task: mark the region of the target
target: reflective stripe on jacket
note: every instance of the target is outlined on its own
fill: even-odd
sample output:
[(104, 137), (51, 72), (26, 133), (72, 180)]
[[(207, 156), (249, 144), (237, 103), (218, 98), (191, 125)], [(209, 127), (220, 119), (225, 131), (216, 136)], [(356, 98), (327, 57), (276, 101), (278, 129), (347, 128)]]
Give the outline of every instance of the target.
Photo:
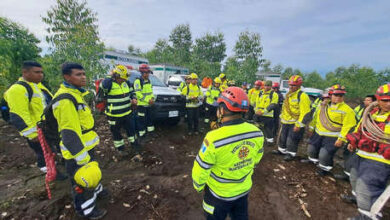
[[(154, 98), (152, 85), (150, 81), (151, 80), (137, 79), (134, 82), (134, 91), (138, 100), (138, 105), (141, 106), (149, 106), (149, 101)], [(141, 80), (143, 80), (143, 82), (141, 85)]]
[(249, 193), (252, 185), (252, 181), (251, 177), (253, 173), (254, 168), (259, 162), (263, 155), (263, 144), (264, 140), (263, 133), (255, 126), (245, 122), (241, 119), (238, 119), (224, 123), (219, 129), (208, 132), (204, 140), (200, 150), (194, 162), (192, 172), (192, 176), (194, 188), (198, 191), (202, 191), (207, 183), (210, 190), (215, 197), (226, 201), (231, 201), (239, 198)]
[(106, 98), (107, 102), (106, 107), (105, 114), (112, 117), (121, 117), (130, 114), (132, 110), (131, 109), (131, 104), (130, 93), (133, 89), (134, 88), (130, 88), (126, 82), (119, 84), (111, 79), (107, 78), (108, 79), (104, 79), (100, 85), (103, 90), (106, 90), (105, 85), (106, 85), (105, 81), (112, 81), (108, 83), (112, 83), (111, 88), (106, 95)]
[[(302, 92), (301, 93), (300, 97), (298, 97), (299, 93), (300, 93), (301, 89), (296, 90), (298, 91), (293, 92), (290, 96), (285, 98), (287, 99), (283, 102), (282, 110), (280, 118), (281, 118), (281, 123), (286, 124), (295, 124), (295, 126), (300, 127), (304, 127), (306, 123), (308, 123), (310, 119), (310, 108), (311, 102), (309, 97), (306, 93)], [(290, 110), (293, 115), (291, 115), (287, 108), (287, 104), (290, 108)]]
[(64, 159), (74, 159), (78, 162), (81, 161), (88, 162), (89, 158), (88, 151), (99, 144), (99, 137), (93, 129), (94, 127), (94, 121), (92, 113), (89, 107), (83, 97), (89, 93), (81, 89), (78, 89), (68, 85), (66, 83), (61, 85), (54, 97), (64, 93), (69, 93), (77, 100), (78, 106), (77, 111), (70, 99), (63, 99), (53, 104), (53, 114), (58, 123), (58, 127), (61, 137), (60, 148)]
[[(255, 107), (255, 112), (261, 111), (263, 112), (262, 116), (269, 117), (274, 117), (274, 108), (275, 110), (278, 106), (278, 95), (274, 92), (271, 90), (267, 91), (264, 91), (257, 97)], [(272, 97), (270, 97), (271, 95), (272, 92)]]
[(31, 101), (29, 101), (27, 89), (24, 86), (17, 84), (12, 85), (4, 94), (4, 98), (7, 102), (10, 110), (10, 123), (14, 125), (20, 133), (20, 135), (25, 137), (31, 140), (37, 137), (37, 132), (36, 125), (38, 121), (40, 121), (44, 109), (48, 103), (46, 99), (45, 94), (49, 96), (51, 100), (52, 95), (46, 87), (42, 83), (38, 83), (38, 84), (26, 81), (21, 77), (18, 81), (23, 81), (27, 83), (31, 88), (33, 92), (32, 96)]

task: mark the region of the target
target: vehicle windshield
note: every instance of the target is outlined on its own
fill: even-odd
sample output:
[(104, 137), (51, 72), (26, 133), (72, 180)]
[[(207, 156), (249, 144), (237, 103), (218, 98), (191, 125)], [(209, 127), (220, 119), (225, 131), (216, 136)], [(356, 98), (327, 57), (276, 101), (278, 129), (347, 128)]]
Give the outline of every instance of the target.
[(288, 80), (284, 80), (286, 81), (283, 81), (283, 88), (288, 88), (289, 87), (288, 82)]
[[(152, 84), (152, 86), (163, 87), (167, 87), (164, 83), (160, 81), (157, 77), (151, 74), (150, 73), (149, 78)], [(133, 84), (135, 80), (136, 79), (141, 77), (141, 74), (137, 71), (131, 71), (131, 75), (129, 81)]]
[(184, 82), (184, 77), (180, 76), (171, 76), (168, 81), (168, 85), (175, 86), (179, 86), (181, 82)]

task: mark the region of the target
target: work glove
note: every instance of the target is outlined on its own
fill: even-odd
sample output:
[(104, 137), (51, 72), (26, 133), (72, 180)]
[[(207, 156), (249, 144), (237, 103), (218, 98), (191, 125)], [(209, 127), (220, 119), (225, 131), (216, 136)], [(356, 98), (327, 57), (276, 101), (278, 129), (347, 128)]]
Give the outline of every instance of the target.
[(359, 136), (361, 136), (360, 133), (354, 132), (356, 133), (350, 133), (346, 135), (346, 138), (350, 145), (352, 145), (353, 148), (357, 148), (358, 146), (359, 141), (361, 137)]

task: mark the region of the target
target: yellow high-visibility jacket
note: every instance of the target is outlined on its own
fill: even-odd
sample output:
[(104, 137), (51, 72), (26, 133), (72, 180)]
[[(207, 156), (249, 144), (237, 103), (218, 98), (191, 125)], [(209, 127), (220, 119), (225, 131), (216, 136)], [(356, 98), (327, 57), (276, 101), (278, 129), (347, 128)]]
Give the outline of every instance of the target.
[(143, 78), (139, 78), (135, 80), (134, 83), (133, 88), (134, 86), (134, 91), (138, 100), (138, 105), (141, 106), (149, 106), (149, 101), (154, 98), (152, 85), (150, 81), (151, 80), (144, 80)]
[(257, 97), (254, 111), (256, 112), (260, 111), (263, 112), (262, 116), (269, 117), (274, 117), (274, 109), (276, 109), (278, 107), (279, 97), (277, 93), (272, 91), (273, 90), (265, 91), (265, 90), (258, 96)]
[(197, 84), (193, 85), (192, 83), (190, 83), (183, 89), (181, 94), (185, 96), (186, 96), (186, 107), (188, 108), (192, 108), (199, 107), (202, 103), (200, 100), (203, 96), (200, 86), (196, 85)]
[(177, 87), (177, 91), (179, 91), (181, 93), (184, 88), (187, 84), (185, 82), (181, 82), (178, 88)]
[[(280, 118), (281, 118), (281, 123), (286, 124), (295, 124), (295, 126), (300, 127), (304, 127), (306, 123), (308, 123), (310, 119), (310, 107), (311, 103), (310, 99), (307, 94), (301, 91), (301, 89), (298, 89), (298, 90), (290, 94), (290, 96), (285, 99), (282, 106), (282, 110)], [(289, 106), (290, 112), (288, 110), (287, 106)]]
[(228, 80), (226, 80), (223, 82), (222, 83), (219, 88), (220, 88), (221, 92), (222, 92), (228, 88), (228, 83), (227, 85)]
[(27, 83), (31, 88), (33, 92), (32, 96), (31, 101), (29, 101), (27, 89), (24, 86), (17, 84), (12, 85), (4, 94), (4, 98), (7, 102), (10, 110), (10, 123), (14, 125), (20, 133), (20, 135), (25, 137), (31, 140), (37, 137), (37, 130), (36, 128), (37, 122), (41, 120), (41, 116), (45, 107), (48, 104), (45, 95), (50, 96), (51, 100), (52, 95), (48, 89), (41, 83), (36, 84), (31, 82), (25, 81), (22, 77), (17, 81), (23, 81)]
[(221, 91), (220, 90), (218, 86), (218, 88), (211, 85), (206, 92), (206, 103), (210, 105), (216, 105), (216, 102), (217, 100), (220, 95)]
[(325, 128), (320, 119), (320, 117), (322, 110), (320, 105), (314, 115), (312, 120), (309, 125), (310, 129), (315, 129), (316, 133), (322, 136), (335, 137), (345, 142), (346, 142), (346, 136), (356, 124), (355, 114), (351, 107), (344, 102), (336, 104), (327, 103), (326, 111), (327, 110), (326, 114), (329, 124), (337, 128), (341, 128), (340, 132), (335, 131), (331, 131)]
[[(131, 102), (130, 93), (133, 92), (133, 88), (130, 88), (127, 82), (124, 82), (120, 84), (113, 80), (109, 78), (105, 78), (100, 84), (100, 87), (105, 91), (107, 100), (105, 113), (107, 116), (116, 117), (122, 117), (131, 113), (132, 112), (131, 107)], [(110, 87), (111, 85), (111, 88), (108, 92), (106, 88)]]
[(60, 148), (64, 159), (75, 159), (79, 165), (87, 163), (90, 159), (88, 151), (99, 144), (99, 137), (93, 129), (94, 127), (94, 119), (91, 111), (88, 105), (85, 101), (83, 97), (89, 93), (87, 91), (77, 88), (65, 82), (61, 85), (54, 98), (64, 93), (67, 93), (73, 96), (76, 100), (78, 104), (78, 108), (77, 110), (71, 100), (67, 99), (63, 99), (53, 104), (53, 114), (58, 123), (58, 127), (61, 137)]
[(194, 162), (192, 172), (193, 186), (198, 191), (202, 191), (207, 183), (211, 192), (216, 198), (227, 201), (232, 201), (248, 194), (252, 185), (252, 181), (251, 177), (255, 167), (259, 162), (263, 155), (263, 144), (264, 140), (263, 133), (255, 126), (245, 122), (241, 119), (237, 119), (225, 123), (218, 129), (208, 132), (204, 140), (200, 150)]
[(358, 106), (354, 108), (354, 110), (356, 117), (357, 121), (361, 121), (360, 120), (365, 109), (364, 105), (358, 105)]
[(261, 89), (251, 88), (248, 93), (248, 98), (251, 106), (255, 106), (258, 95), (259, 96)]

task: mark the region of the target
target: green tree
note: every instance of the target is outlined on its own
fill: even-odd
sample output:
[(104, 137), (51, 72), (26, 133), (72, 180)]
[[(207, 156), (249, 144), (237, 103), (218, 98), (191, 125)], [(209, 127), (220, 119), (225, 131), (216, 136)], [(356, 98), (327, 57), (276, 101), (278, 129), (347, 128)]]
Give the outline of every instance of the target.
[(287, 80), (293, 75), (294, 75), (294, 73), (293, 68), (289, 67), (288, 67), (285, 69), (284, 70), (282, 74), (282, 79)]
[(269, 60), (264, 60), (264, 61), (261, 66), (261, 71), (264, 72), (268, 72), (272, 71), (271, 66), (271, 61)]
[(192, 42), (192, 37), (189, 24), (180, 24), (173, 29), (169, 37), (169, 41), (172, 43), (172, 47), (174, 56), (174, 64), (177, 65), (185, 66), (189, 64), (190, 63), (191, 53), (190, 48), (191, 50)]
[(133, 45), (129, 45), (128, 48), (128, 53), (138, 56), (142, 55), (142, 53), (141, 49), (136, 47)]
[(277, 66), (272, 67), (272, 72), (273, 72), (277, 73), (282, 74), (284, 69), (283, 70), (283, 66), (280, 64), (275, 65)]
[(306, 87), (311, 87), (315, 88), (324, 89), (326, 88), (324, 81), (320, 74), (315, 71), (308, 74), (305, 74), (305, 78), (304, 85)]
[(208, 33), (200, 38), (196, 39), (193, 48), (192, 56), (191, 61), (191, 71), (198, 73), (201, 78), (206, 76), (214, 78), (218, 75), (221, 69), (221, 64), (222, 60), (226, 57), (226, 45), (224, 41), (224, 35), (219, 32), (218, 33), (212, 34)]
[(50, 84), (53, 88), (58, 87), (59, 83), (62, 79), (59, 73), (61, 64), (67, 61), (76, 62), (82, 64), (86, 71), (87, 77), (90, 79), (96, 74), (107, 72), (107, 68), (103, 66), (99, 61), (104, 51), (104, 44), (100, 41), (99, 36), (97, 22), (97, 14), (87, 7), (87, 3), (83, 0), (80, 2), (77, 0), (57, 0), (55, 5), (50, 8), (46, 16), (42, 18), (43, 22), (48, 26), (47, 29), (48, 34), (46, 38), (47, 41), (50, 45), (51, 54), (43, 59), (43, 62), (49, 62), (49, 68), (46, 72)]
[(31, 33), (27, 29), (20, 25), (4, 17), (0, 17), (0, 97), (2, 97), (3, 93), (8, 86), (12, 83), (16, 81), (21, 75), (21, 68), (23, 61), (28, 60), (36, 60), (39, 56), (41, 50), (38, 46), (39, 40)]
[(158, 39), (153, 48), (153, 49), (147, 52), (146, 52), (145, 56), (149, 61), (151, 63), (170, 63), (174, 64), (174, 56), (172, 47), (169, 44), (167, 40), (163, 39)]

